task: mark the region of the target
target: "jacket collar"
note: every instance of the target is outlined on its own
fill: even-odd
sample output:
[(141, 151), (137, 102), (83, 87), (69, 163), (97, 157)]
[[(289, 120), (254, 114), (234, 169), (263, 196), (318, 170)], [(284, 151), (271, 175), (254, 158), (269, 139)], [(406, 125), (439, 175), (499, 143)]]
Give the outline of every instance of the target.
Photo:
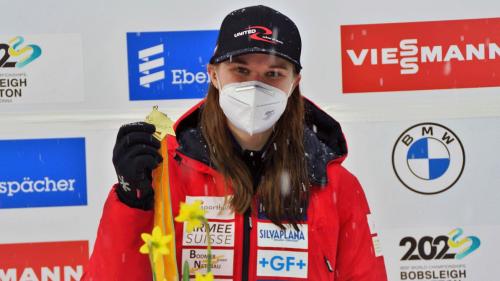
[[(311, 183), (315, 185), (323, 186), (327, 184), (327, 167), (330, 162), (341, 162), (347, 157), (347, 145), (339, 123), (306, 98), (304, 98), (305, 116), (304, 145), (308, 168), (308, 172)], [(201, 164), (200, 169), (207, 171), (207, 166), (213, 169), (215, 169), (209, 158), (209, 148), (201, 132), (199, 124), (200, 114), (203, 109), (204, 101), (203, 100), (185, 113), (174, 125), (178, 146), (177, 151)]]

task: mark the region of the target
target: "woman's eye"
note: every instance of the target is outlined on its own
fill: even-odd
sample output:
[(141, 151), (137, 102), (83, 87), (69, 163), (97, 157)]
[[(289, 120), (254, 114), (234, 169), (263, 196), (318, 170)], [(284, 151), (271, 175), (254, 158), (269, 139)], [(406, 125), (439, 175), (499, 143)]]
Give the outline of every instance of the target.
[(282, 74), (278, 71), (269, 71), (268, 73), (267, 71), (267, 76), (272, 78), (276, 78), (282, 76)]
[(243, 74), (247, 74), (249, 73), (248, 69), (242, 67), (238, 67), (236, 70), (238, 73)]

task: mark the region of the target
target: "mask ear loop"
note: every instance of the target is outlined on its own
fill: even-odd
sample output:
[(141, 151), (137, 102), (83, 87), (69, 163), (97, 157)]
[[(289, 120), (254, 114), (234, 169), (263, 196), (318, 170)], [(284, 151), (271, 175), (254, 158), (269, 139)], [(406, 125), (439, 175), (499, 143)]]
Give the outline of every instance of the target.
[(222, 85), (220, 79), (220, 77), (216, 71), (214, 70), (215, 73), (217, 77), (217, 80), (219, 95), (222, 91)]
[(294, 87), (294, 83), (293, 81), (288, 91), (287, 98), (288, 98), (292, 95), (292, 91)]
[[(292, 94), (292, 90), (294, 87), (294, 83), (293, 81), (288, 91), (287, 96), (287, 100)], [(273, 124), (272, 129), (274, 135), (275, 129), (276, 124)]]

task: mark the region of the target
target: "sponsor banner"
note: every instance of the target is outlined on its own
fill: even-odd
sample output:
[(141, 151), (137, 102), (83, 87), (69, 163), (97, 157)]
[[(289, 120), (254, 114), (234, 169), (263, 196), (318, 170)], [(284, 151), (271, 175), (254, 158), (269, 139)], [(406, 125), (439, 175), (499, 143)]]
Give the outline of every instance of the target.
[(50, 103), (82, 102), (84, 98), (83, 87), (83, 63), (81, 34), (49, 34), (27, 35), (19, 34), (17, 35), (0, 35), (0, 105), (7, 104)]
[[(209, 230), (210, 234), (209, 236), (212, 247), (233, 247), (234, 243), (235, 223), (233, 222), (228, 223), (216, 222), (209, 222), (210, 229)], [(183, 232), (183, 246), (208, 246), (208, 239), (206, 230), (204, 225), (200, 227), (193, 229), (193, 231), (189, 233), (186, 231)]]
[(395, 174), (404, 186), (413, 191), (422, 194), (435, 194), (443, 192), (452, 187), (459, 179), (462, 174), (465, 164), (465, 155), (463, 146), (458, 136), (448, 128), (442, 125), (435, 123), (420, 123), (409, 128), (400, 135), (394, 146), (392, 158), (393, 166)]
[(129, 100), (189, 99), (196, 98), (203, 98), (206, 94), (210, 80), (206, 68), (215, 47), (218, 31), (214, 30), (205, 31), (185, 31), (163, 32), (127, 32), (127, 44), (129, 79)]
[(500, 249), (496, 242), (500, 231), (500, 227), (480, 226), (449, 226), (451, 227), (428, 228), (422, 227), (410, 229), (384, 229), (384, 241), (388, 244), (384, 246), (389, 280), (458, 281), (492, 280), (492, 276), (498, 276), (500, 272), (497, 265), (498, 261), (497, 254)]
[(0, 178), (0, 208), (19, 208), (86, 205), (87, 201), (85, 142), (85, 138), (62, 138), (56, 139), (8, 140), (0, 140), (0, 165), (1, 169)]
[(67, 242), (54, 242), (32, 243), (8, 244), (0, 244), (0, 281), (45, 280), (56, 280), (75, 281), (80, 280), (89, 256), (88, 245), (88, 241), (69, 241)]
[(286, 228), (284, 230), (272, 223), (268, 223), (258, 222), (258, 247), (276, 247), (283, 248), (308, 249), (308, 224), (303, 224), (299, 225), (299, 231), (295, 230), (292, 225), (285, 225)]
[(479, 19), (379, 24), (353, 25), (341, 25), (342, 73), (343, 93), (398, 91), (463, 88), (488, 87), (500, 86), (500, 76), (497, 72), (500, 67), (500, 18)]
[(186, 203), (191, 204), (198, 200), (202, 201), (201, 208), (206, 211), (205, 217), (208, 219), (231, 220), (235, 218), (234, 212), (231, 209), (229, 204), (230, 200), (230, 196), (226, 199), (225, 197), (209, 196), (186, 196)]
[(257, 257), (257, 276), (280, 277), (307, 278), (308, 266), (308, 252), (279, 251), (273, 250), (258, 250)]
[[(212, 271), (215, 276), (233, 276), (233, 266), (234, 250), (211, 249), (212, 257)], [(197, 271), (203, 274), (206, 274), (207, 262), (208, 262), (207, 257), (208, 257), (206, 249), (182, 249), (182, 265), (186, 261), (188, 261), (190, 270), (190, 275), (194, 275)]]

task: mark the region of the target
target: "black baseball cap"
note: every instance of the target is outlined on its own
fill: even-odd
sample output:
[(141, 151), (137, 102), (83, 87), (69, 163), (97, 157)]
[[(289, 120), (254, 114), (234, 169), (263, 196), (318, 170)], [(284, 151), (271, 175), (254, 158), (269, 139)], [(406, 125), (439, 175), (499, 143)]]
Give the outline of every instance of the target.
[(267, 6), (259, 5), (239, 9), (232, 12), (225, 17), (222, 23), (219, 33), (215, 50), (210, 62), (212, 64), (216, 64), (224, 61), (236, 56), (251, 53), (262, 53), (273, 54), (283, 58), (294, 64), (298, 73), (302, 67), (300, 62), (301, 46), (301, 39), (298, 28), (292, 20), (285, 15)]

